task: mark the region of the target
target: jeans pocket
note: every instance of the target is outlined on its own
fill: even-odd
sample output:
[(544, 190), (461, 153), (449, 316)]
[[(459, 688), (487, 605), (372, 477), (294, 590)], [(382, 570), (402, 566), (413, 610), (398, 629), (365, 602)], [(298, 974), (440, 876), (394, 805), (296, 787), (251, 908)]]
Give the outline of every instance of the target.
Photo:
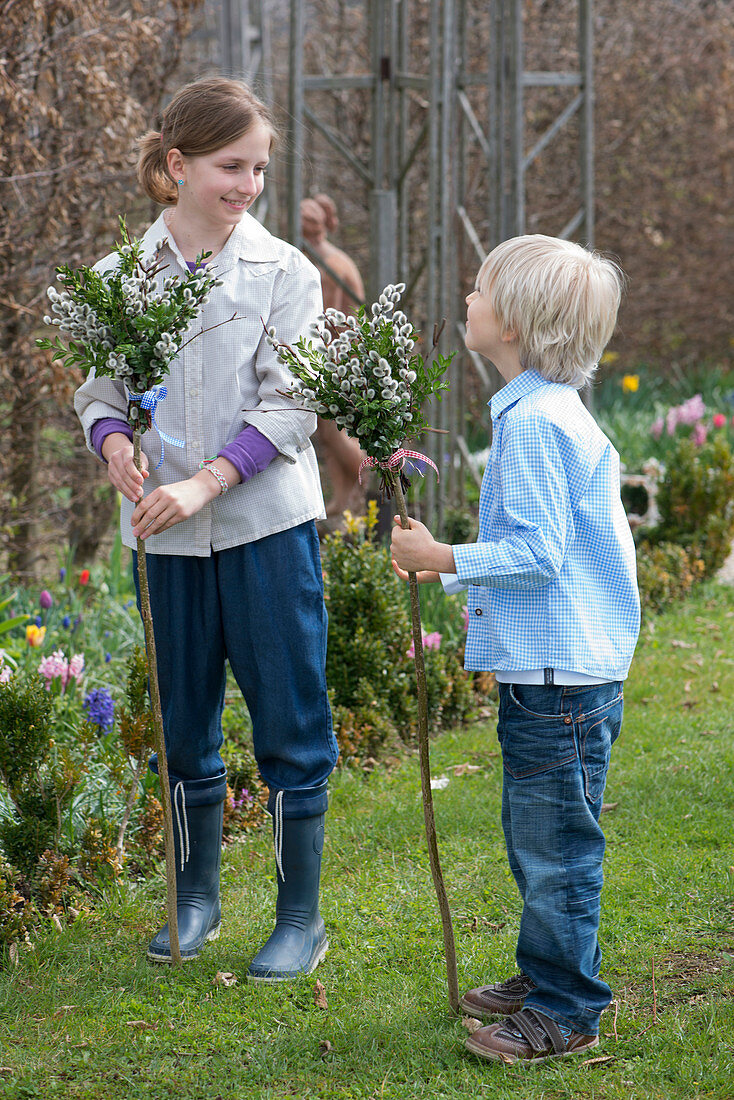
[(573, 724), (563, 713), (543, 713), (543, 709), (556, 704), (556, 693), (551, 703), (548, 693), (531, 686), (501, 685), (501, 701), (498, 725), (498, 737), (500, 742), (505, 770), (515, 779), (526, 779), (560, 767), (577, 758), (577, 753)]
[(620, 733), (623, 709), (623, 695), (621, 689), (617, 697), (598, 710), (579, 719), (579, 740), (582, 770), (584, 775), (585, 793), (589, 803), (594, 804), (602, 798), (606, 782), (612, 746)]

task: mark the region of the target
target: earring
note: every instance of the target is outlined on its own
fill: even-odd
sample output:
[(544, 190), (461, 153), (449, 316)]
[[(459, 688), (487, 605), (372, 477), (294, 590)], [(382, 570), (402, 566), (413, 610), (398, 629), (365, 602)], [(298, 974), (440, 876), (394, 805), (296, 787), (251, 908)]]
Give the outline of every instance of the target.
[(184, 180), (182, 179), (180, 179), (177, 181), (179, 186), (183, 186), (184, 184)]

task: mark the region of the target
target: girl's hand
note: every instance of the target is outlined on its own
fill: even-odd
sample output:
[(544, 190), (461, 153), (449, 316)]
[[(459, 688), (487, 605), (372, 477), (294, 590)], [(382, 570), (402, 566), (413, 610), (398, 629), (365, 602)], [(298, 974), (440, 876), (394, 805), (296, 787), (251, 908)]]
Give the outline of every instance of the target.
[[(392, 533), (391, 554), (395, 564), (400, 569), (407, 572), (428, 572), (434, 574), (441, 572), (451, 573), (456, 572), (451, 545), (437, 542), (426, 527), (417, 520), (409, 519), (409, 529), (402, 529), (400, 518), (396, 516)], [(439, 579), (433, 575), (430, 580)]]
[(220, 487), (214, 477), (206, 471), (202, 471), (187, 480), (159, 487), (138, 503), (132, 515), (133, 536), (144, 540), (151, 535), (157, 534), (189, 518), (221, 493)]
[(134, 504), (143, 496), (143, 482), (148, 476), (148, 460), (144, 453), (141, 456), (142, 472), (136, 468), (133, 457), (134, 451), (132, 442), (123, 433), (112, 433), (106, 437), (102, 446), (102, 453), (108, 464), (108, 479), (112, 485)]
[[(416, 573), (416, 580), (418, 584), (422, 584), (440, 581), (440, 576), (437, 571), (427, 570), (423, 570)], [(408, 571), (401, 569), (398, 565), (394, 558), (392, 561), (392, 568), (398, 578), (406, 582), (410, 579)]]

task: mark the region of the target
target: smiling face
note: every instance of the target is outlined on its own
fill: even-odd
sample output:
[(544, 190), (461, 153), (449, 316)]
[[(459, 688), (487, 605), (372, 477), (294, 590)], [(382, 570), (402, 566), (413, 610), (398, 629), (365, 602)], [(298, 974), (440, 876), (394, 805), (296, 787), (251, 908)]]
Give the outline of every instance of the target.
[(258, 121), (236, 140), (211, 153), (198, 156), (184, 156), (175, 148), (168, 154), (168, 165), (173, 178), (185, 181), (179, 188), (178, 202), (176, 207), (177, 221), (181, 218), (218, 237), (230, 231), (239, 221), (263, 190), (265, 173), (269, 161), (272, 136), (270, 129), (263, 123)]

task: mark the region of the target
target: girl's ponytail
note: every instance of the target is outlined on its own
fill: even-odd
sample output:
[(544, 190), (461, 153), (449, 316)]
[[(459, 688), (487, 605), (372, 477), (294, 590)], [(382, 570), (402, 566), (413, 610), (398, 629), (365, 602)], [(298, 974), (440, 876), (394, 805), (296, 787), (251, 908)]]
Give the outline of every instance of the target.
[(172, 205), (177, 202), (178, 190), (168, 172), (166, 161), (167, 150), (160, 133), (155, 131), (149, 131), (138, 142), (137, 178), (145, 194), (156, 202), (165, 205)]

